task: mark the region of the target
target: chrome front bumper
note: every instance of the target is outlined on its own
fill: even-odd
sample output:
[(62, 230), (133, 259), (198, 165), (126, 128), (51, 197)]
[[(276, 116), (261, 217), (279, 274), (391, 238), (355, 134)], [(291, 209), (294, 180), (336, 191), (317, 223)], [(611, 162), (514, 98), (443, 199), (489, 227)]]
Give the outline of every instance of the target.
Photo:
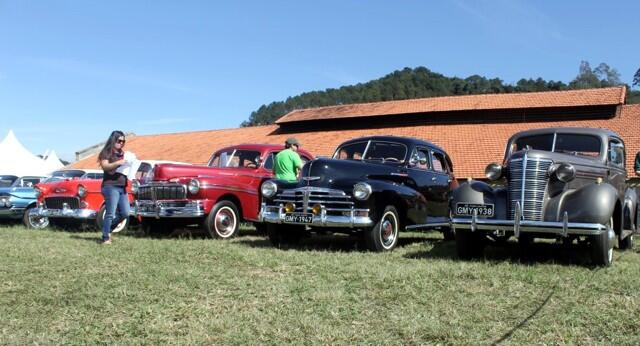
[(97, 213), (95, 210), (87, 209), (72, 209), (68, 208), (58, 209), (51, 209), (43, 208), (39, 207), (39, 208), (34, 209), (33, 213), (40, 217), (61, 218), (86, 219), (92, 219), (96, 217)]
[(136, 200), (134, 203), (135, 216), (162, 218), (162, 217), (173, 218), (186, 218), (201, 217), (205, 215), (205, 212), (203, 202), (199, 200), (185, 202), (183, 201), (176, 201), (164, 200), (160, 201), (140, 200)]
[(565, 211), (562, 222), (534, 221), (521, 220), (521, 214), (518, 209), (515, 213), (514, 220), (507, 220), (478, 218), (475, 214), (470, 218), (452, 218), (451, 225), (456, 231), (459, 229), (467, 229), (473, 231), (479, 230), (488, 231), (494, 231), (498, 230), (505, 231), (513, 231), (515, 237), (519, 237), (520, 233), (541, 233), (552, 234), (564, 237), (571, 235), (599, 235), (609, 230), (605, 225), (596, 223), (582, 223), (568, 222), (568, 216)]
[[(267, 206), (263, 202), (259, 217), (259, 222), (282, 224), (290, 224), (307, 225), (317, 227), (330, 227), (353, 228), (368, 227), (373, 226), (374, 222), (368, 215), (369, 209), (350, 209), (350, 215), (327, 215), (326, 210), (322, 209), (318, 215), (313, 215), (311, 223), (298, 223), (286, 222), (284, 221), (285, 217), (284, 207), (278, 206)], [(356, 213), (366, 213), (366, 216), (356, 216)]]

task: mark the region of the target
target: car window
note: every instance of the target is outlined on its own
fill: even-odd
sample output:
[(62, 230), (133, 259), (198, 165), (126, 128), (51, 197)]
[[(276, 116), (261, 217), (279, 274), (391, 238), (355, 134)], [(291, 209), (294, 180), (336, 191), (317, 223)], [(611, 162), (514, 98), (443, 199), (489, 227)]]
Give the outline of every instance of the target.
[(566, 134), (558, 133), (556, 137), (554, 152), (583, 156), (598, 157), (601, 151), (601, 141), (599, 137), (581, 134)]
[(236, 168), (247, 168), (254, 169), (258, 167), (260, 156), (260, 152), (255, 150), (233, 149), (216, 153), (210, 162), (209, 166), (223, 168), (227, 167)]
[(340, 147), (336, 151), (333, 156), (334, 159), (349, 160), (361, 160), (364, 152), (367, 146), (368, 141), (363, 141), (365, 142), (360, 142), (347, 144)]
[(17, 179), (17, 177), (15, 176), (0, 176), (0, 187), (10, 187)]
[(371, 141), (363, 159), (368, 160), (376, 160), (396, 162), (404, 162), (405, 156), (406, 156), (407, 148), (404, 144), (389, 142), (385, 142)]
[(36, 177), (30, 177), (26, 178), (22, 178), (18, 180), (14, 186), (19, 187), (32, 187), (36, 184), (40, 182), (41, 179)]
[(135, 179), (139, 180), (143, 180), (149, 173), (152, 169), (152, 167), (149, 163), (145, 162), (141, 163), (137, 171), (136, 172)]
[(429, 150), (424, 148), (415, 148), (410, 161), (410, 167), (418, 169), (426, 170), (430, 170)]
[(443, 154), (438, 152), (432, 151), (432, 156), (431, 154), (432, 162), (432, 167), (434, 171), (439, 172), (443, 172), (443, 173), (447, 172), (447, 167), (446, 160)]
[(624, 169), (625, 161), (624, 152), (624, 148), (623, 144), (616, 140), (611, 140), (609, 144), (608, 157), (609, 162), (613, 165)]
[(546, 151), (550, 151), (552, 150), (554, 135), (553, 133), (549, 134), (537, 135), (523, 137), (519, 138), (514, 142), (512, 144), (511, 151), (512, 153), (518, 151), (526, 149), (542, 150)]

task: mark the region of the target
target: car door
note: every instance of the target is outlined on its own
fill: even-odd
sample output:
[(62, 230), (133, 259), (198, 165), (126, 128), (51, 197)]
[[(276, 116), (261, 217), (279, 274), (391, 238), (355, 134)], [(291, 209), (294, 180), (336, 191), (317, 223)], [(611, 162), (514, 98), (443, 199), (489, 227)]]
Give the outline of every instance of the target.
[(422, 225), (440, 221), (437, 217), (439, 208), (438, 203), (433, 203), (437, 199), (436, 192), (433, 188), (433, 184), (437, 177), (431, 166), (431, 149), (427, 147), (416, 147), (413, 151), (407, 169), (409, 178), (406, 183), (412, 188), (419, 192), (425, 200), (412, 203), (413, 207), (408, 212), (408, 217), (417, 224)]
[(442, 151), (435, 149), (430, 150), (431, 164), (431, 169), (434, 175), (431, 182), (431, 195), (433, 207), (433, 212), (432, 217), (444, 221), (449, 219), (449, 212), (448, 201), (450, 193), (450, 189), (451, 177), (450, 168), (447, 161), (446, 156)]

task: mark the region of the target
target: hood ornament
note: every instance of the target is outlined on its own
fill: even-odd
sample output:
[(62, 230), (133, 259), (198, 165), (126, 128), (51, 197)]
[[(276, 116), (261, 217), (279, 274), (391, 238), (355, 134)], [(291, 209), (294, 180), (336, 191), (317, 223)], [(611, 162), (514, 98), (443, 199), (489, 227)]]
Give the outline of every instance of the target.
[(55, 188), (54, 192), (57, 193), (61, 193), (66, 192), (66, 189), (62, 188)]
[(302, 180), (304, 180), (308, 182), (313, 181), (319, 180), (322, 178), (318, 176), (310, 176), (308, 177), (303, 177)]

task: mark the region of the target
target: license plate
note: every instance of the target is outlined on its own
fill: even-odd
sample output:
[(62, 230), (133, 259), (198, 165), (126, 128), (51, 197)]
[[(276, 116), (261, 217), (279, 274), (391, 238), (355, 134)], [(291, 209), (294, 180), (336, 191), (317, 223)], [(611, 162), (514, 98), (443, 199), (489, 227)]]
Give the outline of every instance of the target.
[(494, 204), (476, 204), (460, 203), (456, 203), (456, 215), (466, 215), (471, 216), (475, 214), (479, 217), (494, 217)]
[(311, 224), (313, 219), (313, 214), (307, 213), (287, 213), (284, 218), (284, 222), (287, 223), (310, 224)]

